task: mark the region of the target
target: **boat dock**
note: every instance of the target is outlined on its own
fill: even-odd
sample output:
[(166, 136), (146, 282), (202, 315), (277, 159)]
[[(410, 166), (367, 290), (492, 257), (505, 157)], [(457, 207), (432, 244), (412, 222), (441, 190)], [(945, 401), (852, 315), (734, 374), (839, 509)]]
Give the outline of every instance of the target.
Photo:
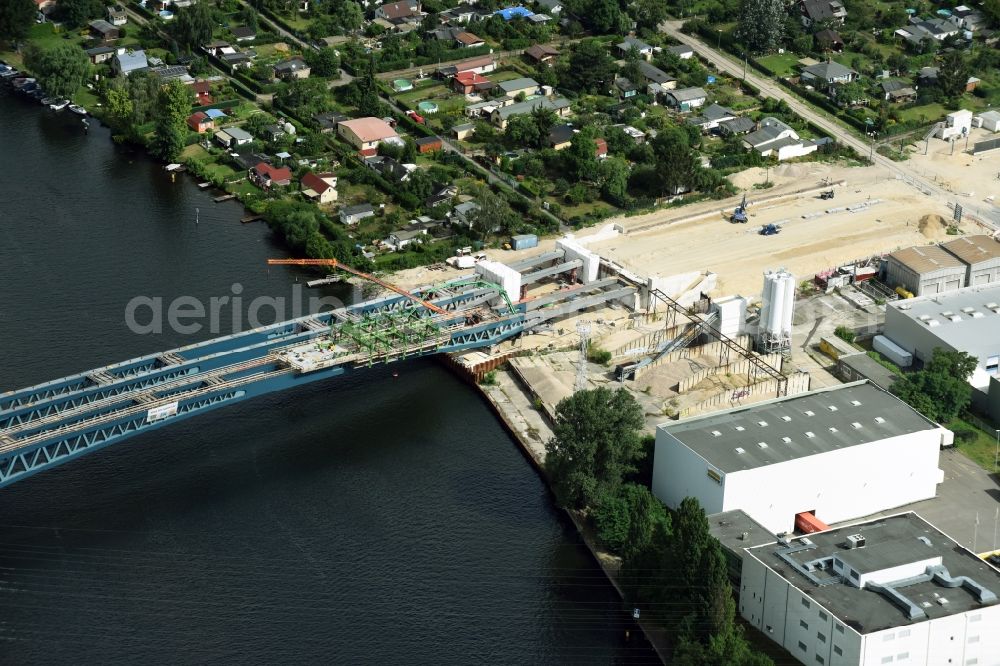
[(212, 200), (216, 203), (227, 201), (234, 199), (236, 195), (234, 194), (228, 194), (224, 195), (218, 196)]
[(264, 214), (250, 214), (241, 218), (240, 222), (244, 224), (258, 221), (264, 219)]

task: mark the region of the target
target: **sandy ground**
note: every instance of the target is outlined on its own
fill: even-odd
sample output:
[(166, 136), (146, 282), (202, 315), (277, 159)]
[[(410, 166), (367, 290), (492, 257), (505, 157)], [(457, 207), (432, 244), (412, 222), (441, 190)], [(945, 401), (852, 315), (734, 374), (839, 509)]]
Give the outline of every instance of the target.
[[(924, 177), (957, 194), (957, 201), (982, 208), (986, 212), (1000, 212), (996, 204), (1000, 203), (1000, 149), (976, 156), (964, 152), (966, 144), (964, 139), (957, 141), (952, 152), (951, 143), (932, 138), (928, 145), (928, 155), (923, 154), (925, 144), (922, 140), (910, 148), (910, 158), (907, 163)], [(969, 138), (968, 144), (970, 149), (974, 143), (988, 139), (1000, 138), (1000, 134), (974, 128)]]
[[(802, 279), (839, 264), (904, 247), (941, 240), (945, 228), (938, 226), (920, 231), (919, 219), (928, 214), (952, 216), (944, 201), (934, 201), (877, 168), (824, 171), (823, 165), (792, 165), (796, 167), (816, 167), (806, 174), (789, 169), (787, 175), (778, 174), (783, 186), (799, 188), (821, 184), (824, 176), (846, 180), (846, 186), (837, 188), (834, 200), (822, 200), (816, 195), (804, 195), (776, 203), (762, 203), (750, 207), (750, 222), (745, 225), (729, 223), (722, 212), (706, 218), (668, 223), (669, 217), (664, 214), (665, 224), (593, 245), (595, 250), (642, 274), (666, 276), (696, 270), (715, 272), (719, 276), (715, 295), (738, 293), (751, 296), (760, 292), (764, 270), (784, 268)], [(763, 237), (757, 233), (762, 225), (770, 223), (781, 225), (781, 234)], [(870, 207), (860, 211), (823, 212), (870, 202)], [(771, 194), (781, 186), (765, 191)], [(637, 223), (626, 221), (626, 228)], [(743, 177), (755, 177), (744, 172)]]

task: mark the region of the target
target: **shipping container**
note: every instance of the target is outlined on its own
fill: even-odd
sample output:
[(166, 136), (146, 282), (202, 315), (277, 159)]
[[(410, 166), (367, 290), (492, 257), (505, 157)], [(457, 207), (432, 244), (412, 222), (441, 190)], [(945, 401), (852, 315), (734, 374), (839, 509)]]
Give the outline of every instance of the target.
[(795, 515), (795, 527), (797, 531), (807, 534), (829, 530), (831, 528), (820, 520), (811, 512), (802, 512)]
[(534, 234), (525, 234), (521, 235), (512, 236), (511, 243), (513, 250), (522, 250), (537, 247), (538, 243), (538, 237)]
[(873, 349), (881, 354), (900, 367), (908, 367), (912, 364), (913, 358), (912, 354), (896, 344), (888, 338), (882, 335), (876, 335), (873, 339)]

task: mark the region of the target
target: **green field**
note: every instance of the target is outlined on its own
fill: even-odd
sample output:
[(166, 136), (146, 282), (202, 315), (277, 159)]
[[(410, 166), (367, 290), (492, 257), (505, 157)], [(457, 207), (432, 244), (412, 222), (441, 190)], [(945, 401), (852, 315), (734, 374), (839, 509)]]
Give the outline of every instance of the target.
[(793, 76), (796, 72), (796, 64), (800, 57), (796, 54), (787, 52), (783, 54), (775, 54), (762, 57), (757, 59), (757, 62), (775, 73), (776, 76), (783, 77)]
[[(987, 433), (965, 420), (960, 418), (952, 421), (947, 426), (956, 433), (955, 444), (958, 450), (987, 471), (993, 472), (996, 452), (996, 433)], [(970, 442), (960, 441), (959, 435), (964, 432), (972, 432), (976, 436)]]

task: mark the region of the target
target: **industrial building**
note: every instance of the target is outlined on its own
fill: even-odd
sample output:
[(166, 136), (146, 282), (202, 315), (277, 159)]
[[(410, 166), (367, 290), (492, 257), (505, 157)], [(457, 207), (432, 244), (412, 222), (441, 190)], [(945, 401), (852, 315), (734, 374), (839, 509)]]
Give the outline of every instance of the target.
[(953, 443), (953, 433), (932, 422), (889, 393), (868, 382), (857, 382), (776, 399), (658, 426), (656, 435), (652, 487), (654, 494), (670, 507), (677, 508), (685, 497), (696, 497), (708, 515), (741, 509), (773, 534), (791, 532), (797, 525), (806, 532), (825, 528), (825, 524), (855, 519), (934, 496), (944, 473), (938, 468), (939, 448)]
[(746, 549), (743, 561), (739, 608), (742, 617), (806, 665), (871, 666), (890, 664), (922, 666), (1000, 666), (1000, 602), (1000, 573), (912, 512)]
[(899, 287), (916, 296), (939, 293), (956, 290), (964, 286), (967, 269), (966, 265), (956, 257), (939, 246), (929, 246), (911, 247), (896, 251), (889, 255), (886, 267), (886, 281), (894, 288)]
[(942, 248), (960, 260), (967, 267), (964, 286), (978, 286), (1000, 282), (1000, 243), (988, 235), (973, 235), (960, 237), (952, 241), (942, 244)]
[(887, 304), (884, 335), (899, 347), (911, 353), (918, 359), (925, 362), (931, 358), (935, 348), (969, 353), (978, 359), (978, 366), (969, 382), (978, 390), (973, 393), (975, 405), (995, 418), (1000, 418), (1000, 381), (997, 376), (1000, 365), (1000, 284), (969, 287), (944, 294), (896, 301)]

